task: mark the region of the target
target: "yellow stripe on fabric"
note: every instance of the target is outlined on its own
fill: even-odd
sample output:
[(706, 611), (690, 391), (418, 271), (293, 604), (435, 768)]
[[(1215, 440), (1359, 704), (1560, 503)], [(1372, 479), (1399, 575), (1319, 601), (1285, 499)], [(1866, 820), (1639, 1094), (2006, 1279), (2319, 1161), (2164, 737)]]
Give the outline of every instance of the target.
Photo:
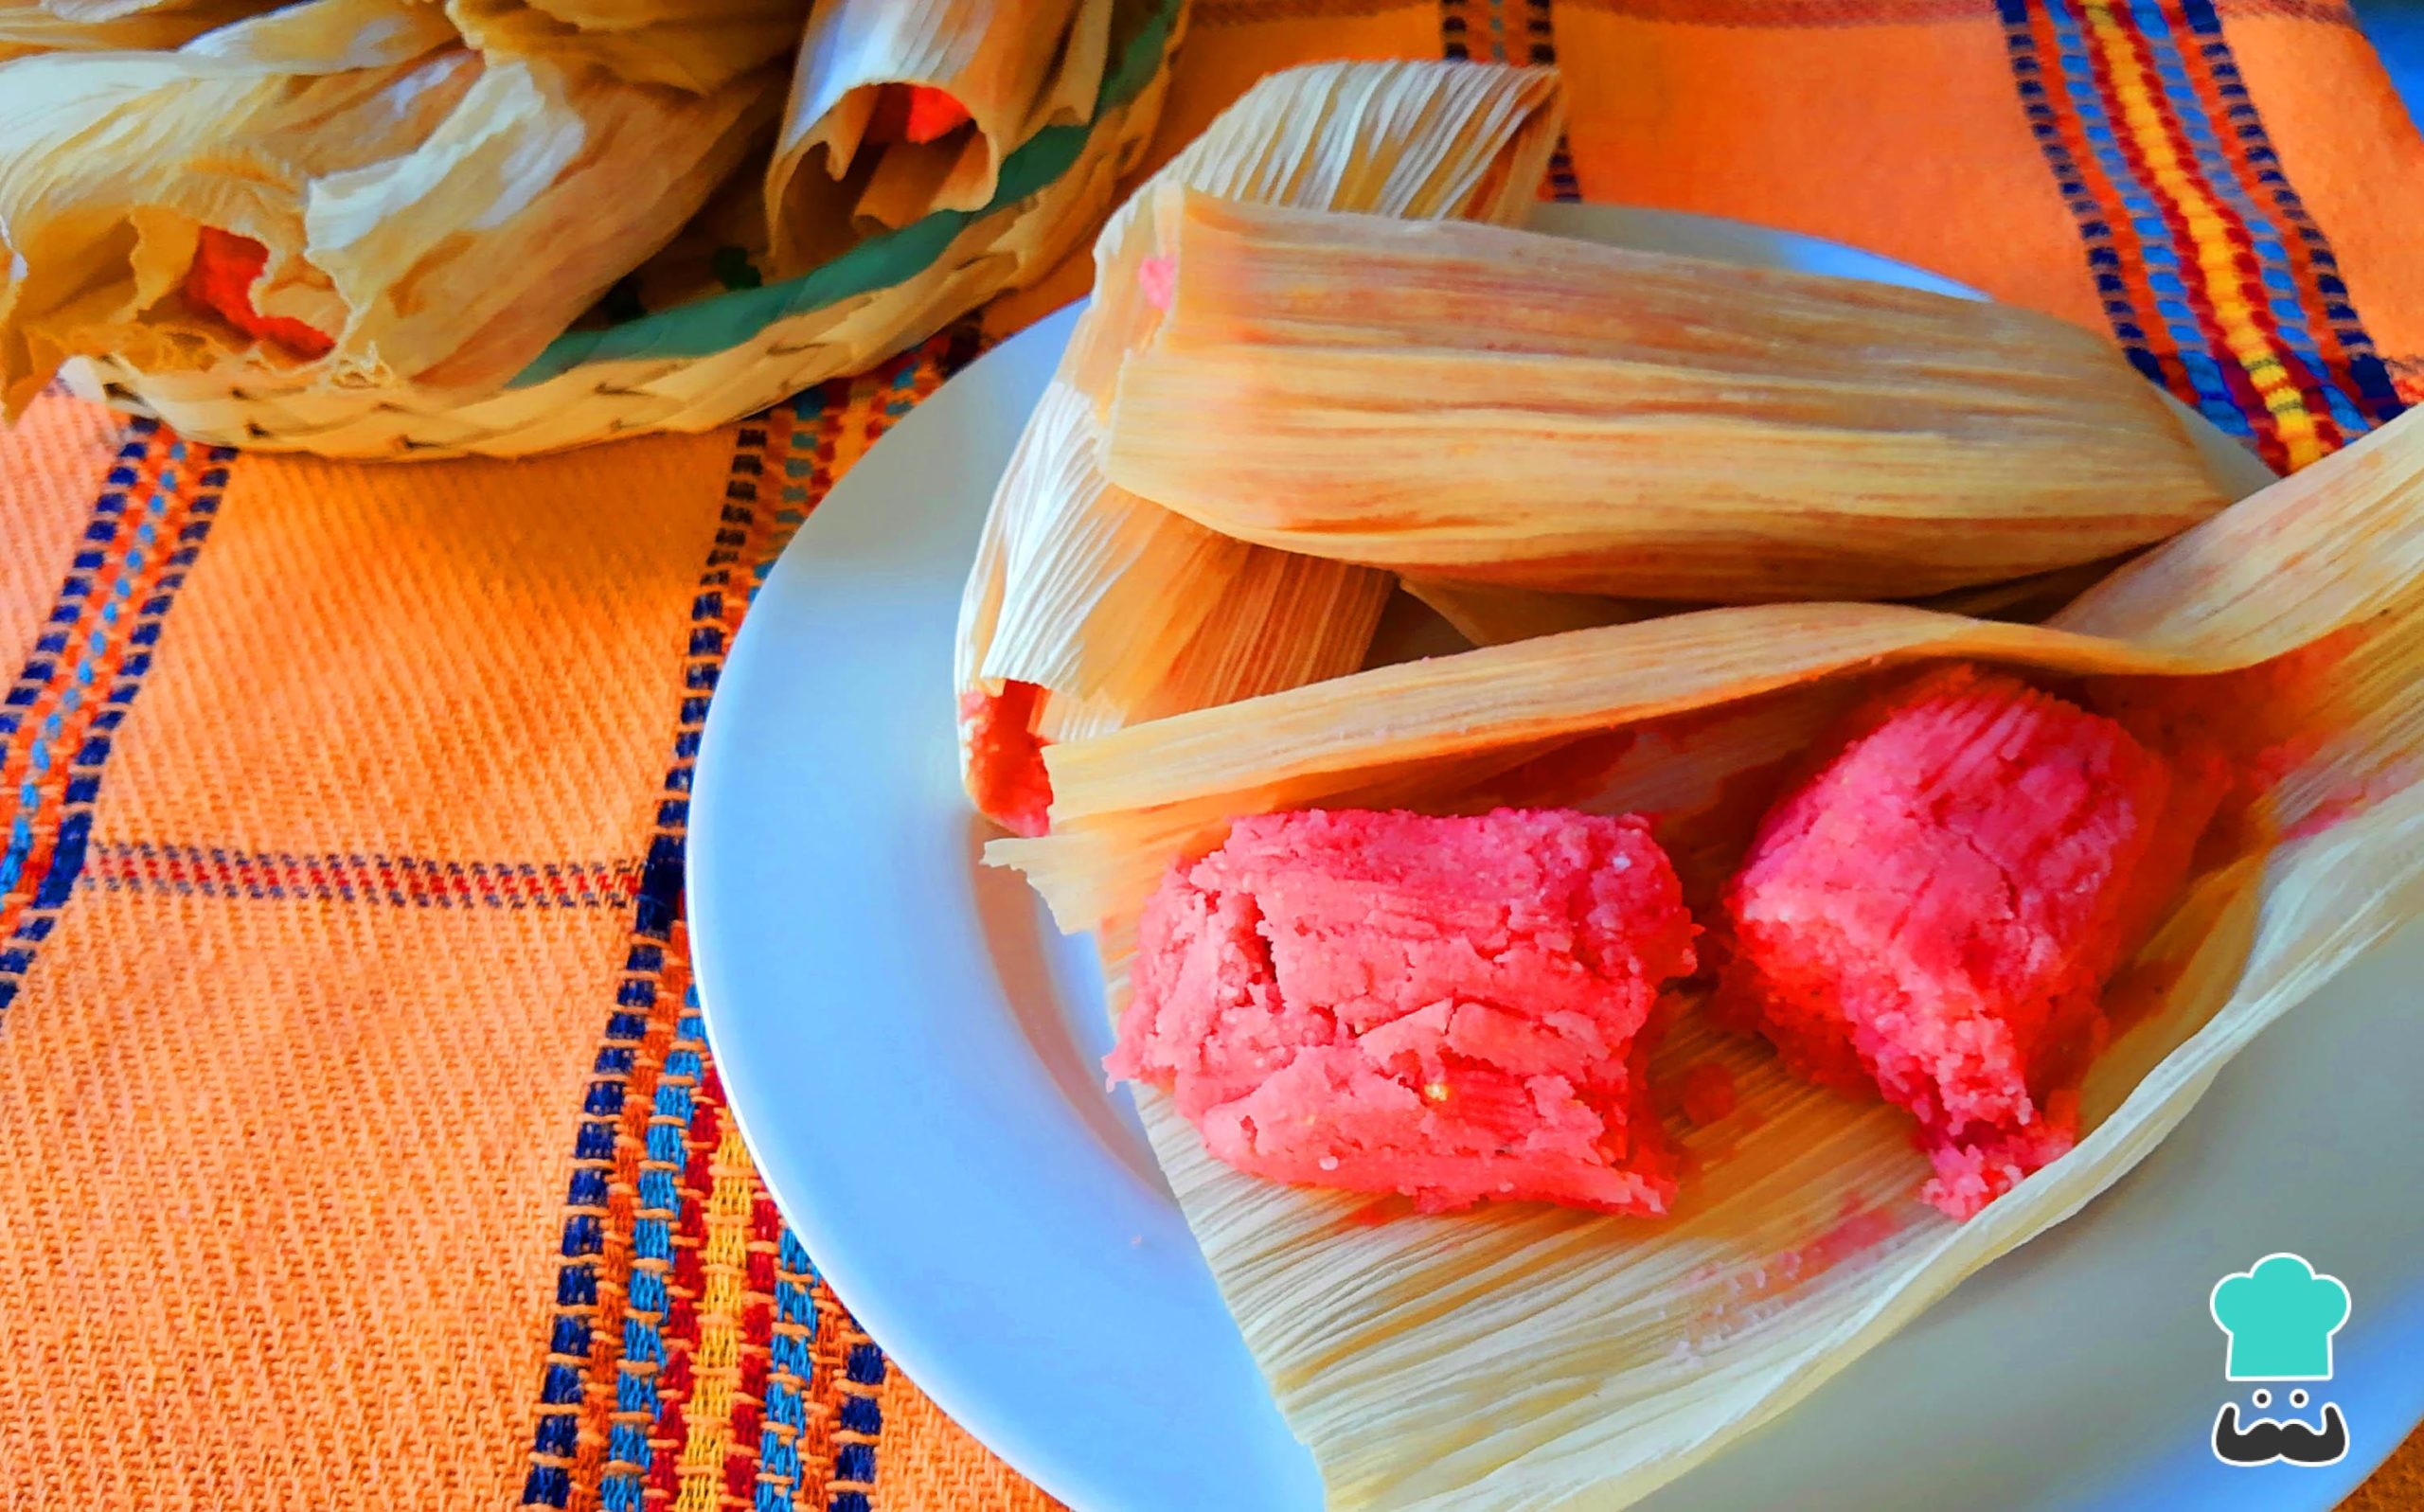
[(712, 1181), (704, 1219), (704, 1235), (702, 1253), (703, 1293), (698, 1302), (699, 1331), (692, 1393), (686, 1412), (688, 1431), (677, 1474), (679, 1487), (674, 1512), (717, 1512), (724, 1503), (724, 1465), (730, 1450), (732, 1418), (739, 1389), (739, 1358), (745, 1301), (748, 1232), (756, 1187), (754, 1165), (731, 1118), (720, 1115), (721, 1135), (710, 1164)]
[(2254, 311), (2241, 294), (2239, 271), (2227, 222), (2195, 173), (2177, 154), (2159, 106), (2148, 89), (2133, 35), (2106, 0), (2086, 0), (2082, 10), (2105, 62), (2122, 117), (2160, 188), (2180, 207), (2227, 348), (2244, 370), (2272, 417), (2291, 468), (2302, 468), (2326, 454), (2312, 417), (2289, 377), (2277, 352), (2255, 322)]

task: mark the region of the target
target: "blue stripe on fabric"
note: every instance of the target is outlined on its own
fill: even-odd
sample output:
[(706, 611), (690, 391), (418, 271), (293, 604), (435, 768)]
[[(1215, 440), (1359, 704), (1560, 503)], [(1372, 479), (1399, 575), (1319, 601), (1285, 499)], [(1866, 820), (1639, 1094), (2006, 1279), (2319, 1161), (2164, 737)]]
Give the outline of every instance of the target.
[[(167, 574), (134, 617), (123, 613), (148, 556), (134, 544), (114, 564), (106, 548), (75, 551), (45, 624), (71, 628), (98, 599), (99, 624), (73, 652), (64, 629), (45, 634), (4, 700), (9, 708), (32, 707), (45, 687), (58, 691), (56, 704), (28, 745), (28, 766), (37, 774), (68, 764), (49, 857), (0, 967), (0, 1013), (12, 1005), (35, 961), (32, 947), (49, 936), (51, 916), (67, 904), (85, 864), (92, 820), (116, 727), (151, 670), (160, 625), (183, 582), (183, 573)], [(21, 888), (29, 864), (43, 804), (38, 783), (22, 786), (0, 849), (0, 891)], [(116, 468), (94, 503), (82, 537), (87, 546), (106, 547), (116, 539), (131, 503), (126, 490), (141, 482), (140, 465)], [(88, 735), (69, 756), (66, 718), (84, 709), (84, 690), (96, 687), (113, 639), (123, 633), (131, 644), (100, 710), (88, 720)], [(137, 511), (134, 540), (153, 543), (176, 501), (174, 473), (164, 471)], [(197, 557), (218, 500), (206, 496), (186, 502), (193, 526), (179, 533), (194, 542), (182, 555)], [(152, 443), (131, 438), (118, 447), (119, 461), (138, 465)], [(134, 438), (157, 436), (157, 422), (129, 422)], [(210, 447), (205, 454), (222, 473), (233, 451)], [(9, 716), (7, 733), (22, 729), (21, 716)], [(183, 441), (168, 448), (172, 458), (185, 455)]]
[[(2121, 148), (2095, 80), (2091, 47), (2080, 18), (2069, 0), (2044, 0), (2044, 10), (2056, 35), (2058, 65), (2065, 94), (2076, 115), (2092, 155), (2117, 190), (2140, 241), (2157, 312), (2163, 319), (2166, 336), (2178, 350), (2201, 412), (2234, 437), (2252, 440), (2255, 434), (2251, 419), (2232, 398), (2208, 352), (2209, 338), (2201, 323), (2180, 294), (2181, 252), (2147, 187), (2137, 178)], [(2192, 352), (2205, 358), (2201, 364), (2185, 361)]]
[[(752, 596), (810, 503), (807, 487), (786, 487), (769, 530), (758, 528), (757, 478), (767, 472), (769, 427), (788, 421), (792, 448), (810, 454), (828, 412), (849, 403), (850, 384), (828, 383), (796, 397), (789, 406), (741, 427), (727, 482), (725, 509), (695, 590), (679, 720), (666, 787), (673, 794), (687, 793), (712, 690), (728, 649), (726, 592), (738, 580)], [(664, 1275), (672, 1259), (672, 1223), (680, 1210), (679, 1174), (686, 1156), (685, 1133), (695, 1107), (693, 1084), (705, 1075), (697, 988), (687, 992), (651, 1106), (632, 1235), (633, 1264), (627, 1298), (632, 1310), (662, 1314), (668, 1305)], [(624, 969), (606, 1039), (631, 1044), (644, 1039), (659, 1002), (658, 980), (681, 909), (687, 808), (678, 797), (666, 805), (643, 866)], [(614, 1425), (608, 1448), (612, 1462), (598, 1487), (604, 1507), (644, 1512), (649, 1432), (660, 1411), (653, 1377), (633, 1368), (663, 1363), (665, 1343), (653, 1322), (627, 1315), (615, 1387), (626, 1420)], [(770, 1377), (763, 1404), (768, 1427), (805, 1425), (804, 1390), (813, 1369), (806, 1340), (818, 1326), (810, 1287), (777, 1279), (774, 1303), (788, 1325), (770, 1342)], [(756, 1508), (776, 1512), (788, 1504), (768, 1474), (786, 1475), (795, 1487), (800, 1471), (797, 1448), (762, 1432)], [(616, 1125), (592, 1119), (577, 1134), (577, 1156), (603, 1163), (616, 1152)], [(884, 1357), (870, 1344), (853, 1350), (847, 1366), (852, 1380), (882, 1382)], [(780, 1233), (778, 1255), (792, 1275), (815, 1273), (804, 1250), (787, 1225)], [(594, 1271), (575, 1295), (560, 1273), (559, 1306), (595, 1306)], [(894, 371), (895, 389), (913, 391), (923, 358), (912, 357)], [(852, 1491), (832, 1498), (842, 1512), (868, 1512), (865, 1496)], [(601, 1052), (599, 1071), (628, 1074), (629, 1058)], [(874, 1475), (874, 1447), (861, 1443), (853, 1467)], [(955, 342), (946, 361), (955, 365), (975, 354), (973, 341)], [(760, 545), (740, 578), (731, 572), (747, 550), (754, 532)], [(880, 1424), (881, 1414), (870, 1398), (860, 1417)], [(785, 476), (813, 476), (813, 464), (804, 473), (787, 457)], [(547, 1491), (555, 1485), (533, 1472), (528, 1485)]]
[(2177, 36), (2160, 0), (2127, 0), (2129, 13), (2144, 42), (2155, 73), (2207, 186), (2234, 211), (2247, 231), (2257, 264), (2264, 303), (2284, 342), (2305, 368), (2299, 387), (2319, 390), (2335, 423), (2351, 438), (2368, 427), (2354, 400), (2332, 377), (2298, 296), (2282, 234), (2273, 220), (2258, 205), (2223, 151), (2187, 71)]
[(2354, 307), (2347, 305), (2334, 253), (2298, 194), (2278, 169), (2278, 159), (2267, 141), (2211, 0), (2181, 0), (2181, 15), (2199, 44), (2237, 137), (2243, 142), (2257, 180), (2290, 222), (2293, 231), (2307, 246), (2315, 287), (2326, 302), (2326, 318), (2347, 329), (2341, 333), (2350, 377), (2376, 423), (2388, 421), (2406, 411), (2385, 365), (2372, 347)]
[(2063, 140), (2045, 85), (2025, 0), (1998, 0), (1998, 13), (2004, 24), (2025, 120), (2057, 181), (2058, 190), (2079, 224), (2087, 263), (2102, 306), (2132, 365), (2159, 388), (2168, 388), (2168, 380), (2138, 322), (2138, 311), (2127, 287), (2113, 271), (2121, 265), (2117, 249), (2095, 243), (2112, 240), (2112, 232), (2100, 205), (2088, 192), (2080, 167)]

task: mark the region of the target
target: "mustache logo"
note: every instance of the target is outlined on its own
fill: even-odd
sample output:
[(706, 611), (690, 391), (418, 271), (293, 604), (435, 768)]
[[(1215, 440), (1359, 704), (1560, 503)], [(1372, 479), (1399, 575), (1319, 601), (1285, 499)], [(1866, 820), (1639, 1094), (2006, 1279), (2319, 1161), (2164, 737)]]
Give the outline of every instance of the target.
[(2308, 1467), (2329, 1466), (2344, 1458), (2348, 1447), (2346, 1425), (2336, 1403), (2326, 1403), (2322, 1409), (2323, 1426), (2319, 1430), (2301, 1421), (2260, 1418), (2242, 1427), (2236, 1401), (2220, 1408), (2213, 1429), (2213, 1450), (2219, 1459), (2234, 1466), (2254, 1467), (2279, 1461)]

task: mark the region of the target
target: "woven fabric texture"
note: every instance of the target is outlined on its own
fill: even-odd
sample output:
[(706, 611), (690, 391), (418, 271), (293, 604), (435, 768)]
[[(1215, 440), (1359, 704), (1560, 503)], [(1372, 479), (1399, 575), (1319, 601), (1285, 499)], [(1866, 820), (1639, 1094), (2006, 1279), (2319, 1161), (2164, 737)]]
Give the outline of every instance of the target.
[[(756, 581), (838, 475), (980, 346), (1083, 290), (1083, 258), (918, 349), (734, 426), (529, 460), (379, 468), (226, 452), (56, 396), (0, 439), (0, 1509), (578, 1508), (854, 1512), (1050, 1505), (940, 1414), (854, 1324), (758, 1183), (704, 1041), (680, 908), (687, 793), (704, 709)], [(1542, 192), (1754, 219), (1872, 248), (2107, 331), (2144, 372), (2281, 468), (2303, 465), (2424, 397), (2424, 151), (2362, 34), (2333, 0), (1199, 0), (1148, 168), (1267, 70), (1320, 57), (1448, 55), (1560, 62), (1574, 113)], [(2424, 1453), (2411, 1445), (2353, 1503), (2370, 1511), (2424, 1504)]]

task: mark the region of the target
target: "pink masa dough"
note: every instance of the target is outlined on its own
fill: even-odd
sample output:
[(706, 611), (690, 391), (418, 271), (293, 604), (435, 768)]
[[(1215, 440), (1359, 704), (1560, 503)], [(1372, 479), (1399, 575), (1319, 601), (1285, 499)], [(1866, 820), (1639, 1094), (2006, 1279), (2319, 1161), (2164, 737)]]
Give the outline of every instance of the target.
[(1692, 969), (1694, 932), (1672, 867), (1640, 818), (1502, 809), (1482, 817), (1436, 818), (1402, 812), (1310, 811), (1241, 818), (1221, 849), (1169, 873), (1144, 911), (1133, 987), (1109, 1072), (1167, 1088), (1215, 1156), (1237, 1168), (1283, 1183), (1410, 1196), (1426, 1212), (1487, 1199), (1537, 1200), (1613, 1211), (1664, 1213), (1674, 1194), (1673, 1165), (1647, 1099), (1645, 1033), (1661, 984)]
[(1858, 718), (1850, 741), (1820, 773), (1773, 807), (1724, 901), (1730, 957), (1720, 978), (1719, 1011), (1765, 1032), (1797, 1074), (1850, 1092), (1875, 1091), (1916, 1115), (1935, 1173), (1922, 1194), (1952, 1218), (1966, 1218), (2072, 1147), (2076, 1135), (2075, 1083), (2106, 1034), (2099, 992), (2154, 908), (2182, 882), (2188, 846), (2158, 843), (2174, 792), (2167, 766), (2119, 725), (2004, 676), (1959, 665), (1929, 675)]

